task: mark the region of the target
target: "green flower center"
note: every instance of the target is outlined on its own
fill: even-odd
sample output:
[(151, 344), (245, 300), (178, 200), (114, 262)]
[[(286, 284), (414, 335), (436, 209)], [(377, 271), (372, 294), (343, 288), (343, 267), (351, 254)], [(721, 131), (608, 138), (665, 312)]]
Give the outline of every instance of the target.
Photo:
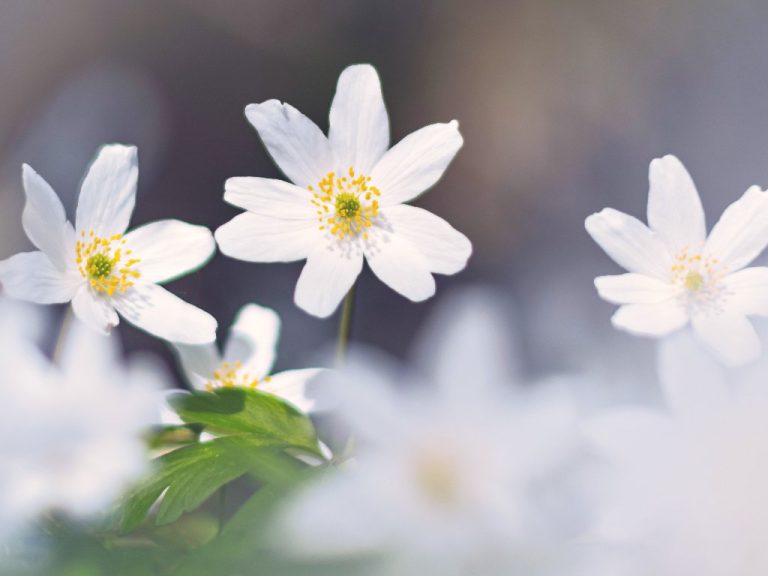
[(114, 265), (113, 260), (104, 253), (96, 253), (88, 258), (86, 266), (88, 277), (94, 279), (102, 279), (111, 275)]
[(307, 187), (312, 194), (311, 202), (315, 206), (321, 231), (326, 231), (340, 240), (349, 237), (362, 236), (363, 239), (368, 239), (367, 229), (372, 226), (379, 212), (379, 203), (378, 198), (381, 194), (377, 187), (370, 184), (371, 178), (357, 173), (351, 166), (346, 174), (338, 174), (330, 172), (315, 186)]
[(361, 204), (357, 196), (351, 193), (342, 193), (337, 195), (335, 202), (336, 212), (339, 217), (349, 219), (354, 218), (359, 212), (361, 208)]
[(141, 260), (132, 256), (132, 250), (125, 248), (126, 240), (119, 234), (108, 237), (97, 236), (94, 231), (81, 231), (80, 236), (75, 245), (75, 260), (80, 273), (94, 291), (112, 296), (116, 293), (124, 293), (134, 285), (134, 280), (140, 277), (140, 272), (134, 268)]

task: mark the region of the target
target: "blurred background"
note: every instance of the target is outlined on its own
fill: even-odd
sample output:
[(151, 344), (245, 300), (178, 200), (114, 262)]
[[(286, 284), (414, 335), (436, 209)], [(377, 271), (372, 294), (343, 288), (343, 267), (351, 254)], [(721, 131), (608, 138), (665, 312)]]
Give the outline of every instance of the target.
[[(438, 299), (454, 286), (482, 283), (499, 287), (509, 298), (509, 318), (518, 335), (526, 371), (535, 374), (565, 369), (610, 371), (632, 354), (651, 359), (651, 343), (614, 331), (608, 322), (614, 307), (597, 299), (592, 277), (619, 271), (583, 231), (584, 217), (608, 205), (645, 219), (648, 161), (673, 152), (688, 166), (702, 194), (709, 224), (751, 184), (768, 185), (768, 45), (768, 4), (759, 0), (698, 0), (619, 2), (611, 0), (399, 1), (305, 0), (264, 1), (250, 0), (0, 0), (0, 247), (0, 259), (30, 247), (21, 229), (21, 163), (28, 162), (55, 187), (72, 217), (79, 181), (90, 159), (103, 142), (138, 144), (141, 162), (135, 225), (170, 216), (216, 228), (238, 212), (222, 201), (223, 183), (230, 176), (281, 177), (242, 112), (246, 104), (276, 98), (291, 103), (327, 130), (327, 115), (339, 72), (350, 63), (370, 62), (380, 71), (391, 121), (393, 142), (425, 124), (458, 118), (466, 144), (440, 183), (416, 203), (442, 216), (473, 240), (475, 251), (467, 271), (455, 277), (438, 277)], [(278, 368), (301, 367), (335, 337), (336, 321), (312, 319), (293, 305), (292, 294), (302, 263), (255, 265), (218, 256), (204, 269), (169, 286), (171, 290), (214, 314), (226, 330), (240, 305), (252, 301), (276, 308), (285, 322)], [(359, 285), (353, 337), (402, 357), (433, 302), (412, 305), (365, 272)], [(129, 350), (154, 349), (170, 358), (161, 343), (124, 324), (119, 332)]]

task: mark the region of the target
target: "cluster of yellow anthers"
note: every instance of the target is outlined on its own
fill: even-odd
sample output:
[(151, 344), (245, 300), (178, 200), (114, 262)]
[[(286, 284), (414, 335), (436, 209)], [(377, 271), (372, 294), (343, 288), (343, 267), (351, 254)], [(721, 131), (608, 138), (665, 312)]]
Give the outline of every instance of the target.
[(80, 272), (89, 282), (93, 290), (112, 296), (116, 293), (125, 293), (127, 289), (134, 285), (134, 280), (140, 277), (140, 272), (132, 268), (141, 261), (131, 257), (132, 251), (124, 248), (126, 240), (119, 234), (104, 238), (95, 235), (93, 231), (87, 233), (83, 231), (76, 243), (76, 262)]
[(681, 251), (675, 258), (675, 262), (671, 268), (672, 274), (672, 283), (679, 283), (687, 290), (692, 293), (696, 293), (707, 286), (712, 287), (723, 275), (719, 260), (711, 257), (700, 254), (689, 254), (687, 247)]
[(268, 375), (262, 380), (252, 377), (246, 372), (241, 374), (242, 364), (240, 361), (232, 363), (228, 362), (223, 362), (220, 368), (213, 373), (211, 380), (207, 382), (205, 387), (207, 391), (211, 392), (217, 388), (229, 388), (240, 387), (256, 389), (261, 382), (267, 382), (271, 379)]
[(350, 236), (362, 235), (364, 239), (368, 239), (367, 228), (371, 226), (379, 211), (379, 203), (377, 199), (381, 194), (377, 187), (369, 185), (371, 178), (362, 174), (357, 175), (351, 166), (348, 171), (348, 176), (337, 176), (335, 172), (330, 172), (319, 182), (317, 191), (312, 185), (308, 187), (313, 196), (311, 201), (317, 208), (317, 213), (320, 224), (320, 230), (329, 230), (331, 234), (341, 239)]

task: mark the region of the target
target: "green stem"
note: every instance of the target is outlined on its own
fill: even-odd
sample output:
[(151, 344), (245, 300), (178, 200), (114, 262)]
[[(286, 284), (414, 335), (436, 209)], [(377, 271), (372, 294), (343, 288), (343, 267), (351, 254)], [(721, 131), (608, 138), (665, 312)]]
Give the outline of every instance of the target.
[(223, 529), (226, 519), (226, 512), (227, 490), (227, 486), (226, 484), (221, 487), (219, 491), (218, 511), (219, 529), (219, 533)]
[(59, 365), (61, 361), (61, 357), (66, 340), (71, 328), (73, 320), (72, 306), (68, 306), (61, 323), (58, 336), (55, 345), (52, 356), (52, 364)]
[(355, 286), (353, 285), (348, 292), (344, 300), (341, 318), (340, 319), (337, 344), (336, 361), (337, 367), (341, 367), (345, 363), (346, 359), (350, 336), (355, 296)]

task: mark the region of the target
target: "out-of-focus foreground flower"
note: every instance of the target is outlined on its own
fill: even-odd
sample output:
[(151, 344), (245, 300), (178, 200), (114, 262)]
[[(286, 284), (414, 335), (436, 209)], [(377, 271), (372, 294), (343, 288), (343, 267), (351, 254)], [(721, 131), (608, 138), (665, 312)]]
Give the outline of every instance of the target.
[(340, 416), (349, 425), (355, 445), (354, 458), (297, 496), (284, 510), (276, 537), (287, 553), (313, 557), (375, 555), (385, 559), (376, 567), (384, 574), (414, 574), (473, 575), (578, 573), (576, 540), (587, 525), (585, 473), (586, 464), (577, 425), (577, 411), (568, 392), (560, 388), (522, 389), (503, 367), (508, 349), (497, 312), (483, 292), (445, 305), (451, 311), (449, 329), (439, 331), (440, 343), (427, 343), (421, 350), (432, 350), (428, 384), (414, 372), (405, 373), (368, 354), (352, 360), (346, 373), (332, 374), (341, 405)]
[(215, 343), (197, 346), (175, 345), (184, 373), (194, 389), (211, 391), (224, 387), (244, 387), (275, 395), (289, 402), (304, 412), (309, 412), (317, 408), (317, 399), (308, 394), (307, 385), (322, 369), (316, 368), (289, 370), (274, 374), (270, 373), (275, 362), (280, 331), (280, 318), (273, 310), (253, 304), (249, 304), (240, 309), (221, 353)]
[(0, 404), (3, 408), (3, 417), (0, 421), (0, 518), (0, 535), (5, 538), (27, 527), (44, 512), (62, 512), (77, 518), (88, 517), (101, 512), (148, 468), (148, 456), (142, 437), (150, 425), (157, 424), (162, 377), (149, 365), (140, 362), (123, 366), (117, 356), (114, 340), (99, 335), (79, 323), (74, 323), (62, 348), (60, 366), (53, 366), (30, 340), (22, 336), (29, 312), (6, 302), (0, 302), (0, 360), (4, 368), (0, 384)]
[(421, 208), (405, 205), (437, 182), (463, 143), (456, 121), (431, 125), (412, 133), (390, 149), (389, 120), (376, 70), (369, 65), (354, 65), (342, 72), (330, 112), (330, 125), (328, 137), (308, 118), (290, 105), (273, 100), (247, 106), (246, 117), (257, 130), (274, 161), (293, 183), (263, 178), (231, 178), (226, 182), (224, 200), (247, 211), (216, 230), (216, 239), (223, 253), (252, 263), (307, 260), (295, 290), (295, 304), (311, 314), (322, 317), (330, 316), (358, 277), (365, 258), (375, 275), (397, 292), (416, 302), (432, 297), (436, 287), (432, 273), (454, 274), (463, 269), (472, 250), (469, 240), (442, 219)]
[(762, 252), (768, 242), (768, 194), (755, 185), (727, 208), (708, 236), (701, 201), (691, 178), (682, 163), (672, 155), (651, 161), (649, 172), (648, 226), (630, 216), (609, 208), (587, 218), (586, 229), (595, 241), (620, 265), (628, 270), (627, 274), (598, 277), (594, 282), (601, 297), (621, 306), (611, 320), (620, 329), (645, 336), (664, 336), (690, 323), (699, 341), (726, 363), (736, 365), (755, 359), (760, 354), (760, 342), (747, 315), (768, 316), (768, 267), (744, 268)]
[(616, 574), (632, 576), (651, 574), (662, 576), (759, 576), (768, 572), (768, 549), (764, 543), (768, 527), (768, 394), (765, 378), (766, 363), (738, 371), (724, 369), (699, 349), (688, 335), (681, 334), (664, 343), (660, 351), (659, 368), (666, 406), (660, 409), (631, 407), (600, 417), (592, 427), (592, 437), (612, 465), (612, 478), (606, 485), (606, 500), (597, 537), (614, 546), (622, 566)]
[(71, 301), (73, 310), (80, 320), (98, 331), (107, 332), (119, 323), (117, 312), (133, 324), (165, 340), (194, 344), (209, 342), (215, 340), (216, 320), (209, 314), (185, 302), (158, 285), (185, 274), (203, 265), (215, 252), (215, 243), (209, 229), (175, 220), (164, 220), (145, 225), (125, 234), (134, 208), (138, 173), (136, 147), (109, 144), (100, 150), (85, 176), (78, 201), (75, 228), (67, 219), (63, 205), (49, 184), (26, 164), (22, 169), (26, 202), (22, 219), (26, 234), (39, 251), (19, 254), (0, 262), (0, 282), (5, 295), (40, 304), (65, 303)]

